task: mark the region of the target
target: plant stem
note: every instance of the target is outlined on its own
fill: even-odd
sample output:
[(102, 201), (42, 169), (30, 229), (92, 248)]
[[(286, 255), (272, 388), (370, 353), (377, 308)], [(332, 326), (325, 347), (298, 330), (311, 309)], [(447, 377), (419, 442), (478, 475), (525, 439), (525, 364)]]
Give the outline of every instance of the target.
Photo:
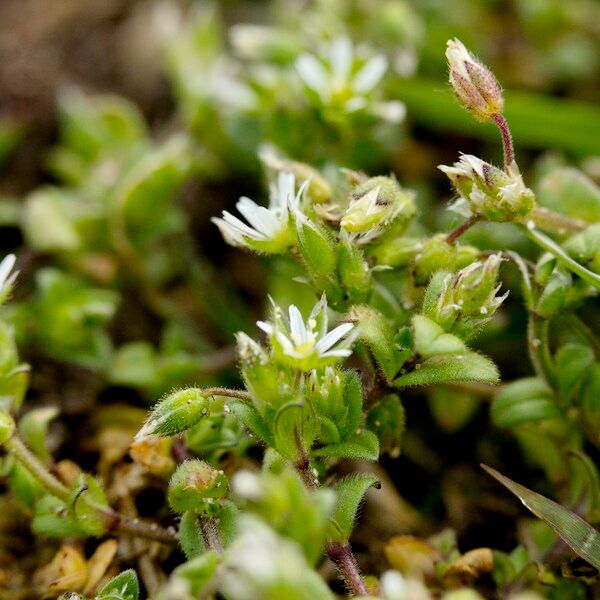
[(550, 352), (549, 343), (549, 323), (548, 319), (542, 319), (534, 313), (530, 311), (528, 320), (527, 333), (527, 339), (530, 358), (535, 371), (538, 376), (542, 378), (554, 389), (556, 381), (555, 369)]
[(207, 549), (211, 550), (219, 555), (222, 554), (223, 550), (222, 544), (219, 536), (216, 522), (214, 518), (207, 518), (205, 519), (200, 519), (200, 526), (204, 543)]
[(342, 575), (349, 590), (356, 596), (368, 596), (368, 591), (361, 576), (360, 571), (353, 554), (350, 546), (347, 542), (343, 544), (335, 542), (332, 542), (327, 545), (327, 553), (329, 558), (336, 566)]
[(497, 114), (492, 117), (500, 132), (502, 139), (504, 154), (504, 166), (506, 170), (514, 163), (515, 159), (514, 146), (510, 129), (506, 120), (502, 114)]
[(204, 388), (202, 392), (204, 396), (219, 396), (233, 398), (242, 400), (247, 401), (251, 401), (251, 395), (247, 391), (241, 390), (231, 389), (220, 387), (213, 387), (209, 388)]
[[(368, 595), (368, 591), (362, 579), (358, 565), (355, 559), (351, 548), (348, 542), (343, 543), (337, 542), (329, 542), (326, 547), (327, 554), (331, 561), (335, 564), (343, 578), (349, 591), (356, 596), (364, 596)], [(313, 490), (318, 489), (319, 484), (311, 469), (308, 456), (304, 456), (298, 461), (294, 465), (300, 476), (308, 489)]]
[[(4, 445), (14, 458), (52, 495), (65, 502), (69, 502), (71, 494), (69, 488), (52, 475), (45, 466), (27, 447), (19, 436), (15, 433)], [(112, 509), (104, 506), (98, 506), (90, 503), (101, 515), (109, 531), (117, 531), (169, 544), (174, 544), (178, 542), (178, 538), (175, 532), (161, 527), (154, 523), (150, 524), (136, 519), (131, 519), (118, 513)]]
[(458, 238), (470, 228), (482, 219), (480, 215), (473, 215), (464, 222), (456, 228), (449, 233), (446, 237), (446, 242), (451, 245), (454, 245)]
[(12, 454), (15, 459), (19, 461), (36, 480), (54, 496), (65, 502), (69, 499), (70, 493), (69, 489), (47, 470), (43, 463), (32, 453), (18, 436), (15, 433), (12, 438), (5, 443), (5, 448)]
[(541, 228), (558, 235), (565, 235), (568, 233), (577, 233), (586, 229), (589, 225), (583, 221), (569, 217), (542, 207), (537, 206), (531, 211), (527, 217), (528, 220), (532, 220), (535, 224)]
[(559, 244), (547, 236), (535, 229), (535, 226), (531, 227), (522, 223), (521, 228), (531, 240), (543, 249), (553, 255), (562, 264), (568, 269), (577, 275), (587, 283), (595, 288), (600, 290), (600, 275), (588, 269), (570, 257)]

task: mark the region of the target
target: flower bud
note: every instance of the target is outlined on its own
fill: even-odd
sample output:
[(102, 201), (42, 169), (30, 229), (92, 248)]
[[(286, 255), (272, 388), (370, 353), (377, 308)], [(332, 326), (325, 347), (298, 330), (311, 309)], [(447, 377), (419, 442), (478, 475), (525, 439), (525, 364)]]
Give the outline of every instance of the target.
[(472, 211), (492, 221), (508, 221), (520, 219), (526, 216), (535, 206), (535, 197), (532, 191), (526, 187), (518, 171), (513, 169), (506, 172), (472, 155), (462, 155), (460, 160), (452, 166), (441, 165), (437, 167), (448, 176), (459, 195), (468, 202)]
[(370, 232), (363, 242), (369, 241), (377, 237), (392, 224), (404, 227), (416, 212), (413, 194), (407, 190), (403, 190), (394, 177), (385, 177), (381, 176), (371, 178), (355, 187), (352, 192), (350, 204), (341, 220), (341, 227), (347, 231), (353, 233)]
[(223, 497), (227, 491), (227, 478), (223, 472), (214, 468), (206, 462), (196, 459), (184, 461), (173, 475), (169, 483), (168, 500), (171, 507), (178, 512), (203, 509), (205, 503), (211, 504), (213, 499)]
[(479, 253), (478, 249), (472, 246), (457, 244), (448, 244), (445, 234), (439, 234), (423, 241), (419, 246), (417, 255), (415, 257), (415, 263), (414, 274), (417, 285), (424, 285), (434, 272), (441, 270), (445, 270), (454, 271), (468, 265), (476, 258)]
[(0, 444), (4, 444), (11, 438), (14, 433), (15, 429), (15, 424), (14, 419), (7, 413), (1, 410), (0, 415)]
[(500, 288), (497, 282), (499, 267), (502, 260), (499, 254), (493, 254), (484, 262), (478, 261), (469, 265), (454, 275), (447, 275), (438, 299), (435, 315), (431, 315), (435, 321), (447, 329), (459, 318), (477, 317), (479, 322), (482, 318), (485, 322), (491, 317), (507, 296), (508, 292), (501, 296), (495, 296)]
[(145, 424), (136, 436), (136, 440), (140, 440), (150, 436), (159, 435), (175, 435), (188, 429), (197, 423), (200, 419), (208, 414), (209, 406), (209, 401), (202, 390), (197, 388), (189, 388), (170, 394), (156, 405)]
[(239, 332), (236, 337), (240, 367), (243, 379), (247, 388), (251, 392), (255, 405), (260, 412), (264, 404), (276, 404), (279, 397), (279, 380), (277, 368), (272, 362), (263, 348), (243, 332)]
[(449, 67), (449, 80), (461, 105), (478, 121), (488, 121), (503, 111), (504, 103), (501, 86), (491, 71), (471, 54), (467, 49), (458, 39), (447, 41), (446, 57)]

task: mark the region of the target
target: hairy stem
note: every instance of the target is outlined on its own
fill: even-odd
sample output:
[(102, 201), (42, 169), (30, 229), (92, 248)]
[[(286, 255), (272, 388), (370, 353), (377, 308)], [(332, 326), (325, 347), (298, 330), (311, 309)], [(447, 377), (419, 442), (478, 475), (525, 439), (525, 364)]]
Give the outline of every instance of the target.
[(550, 351), (549, 342), (549, 323), (548, 319), (542, 319), (534, 313), (530, 312), (527, 329), (527, 337), (529, 353), (532, 364), (537, 375), (545, 380), (551, 387), (555, 387), (556, 379), (555, 370)]
[[(32, 453), (19, 436), (15, 433), (12, 438), (5, 443), (5, 447), (18, 462), (52, 495), (65, 502), (69, 501), (71, 494), (69, 488), (52, 475), (41, 461)], [(100, 513), (109, 531), (117, 531), (165, 543), (173, 544), (177, 543), (178, 538), (175, 532), (161, 527), (154, 523), (148, 523), (135, 519), (131, 519), (109, 508), (102, 506), (91, 505)]]
[[(349, 543), (331, 542), (327, 544), (326, 551), (328, 556), (338, 569), (349, 591), (356, 596), (364, 596), (368, 595), (368, 591), (361, 576), (360, 570), (356, 561)], [(299, 460), (294, 465), (300, 476), (308, 489), (314, 490), (318, 489), (319, 485), (318, 481), (311, 469), (308, 456), (304, 456)]]
[(204, 543), (207, 549), (211, 550), (219, 555), (222, 554), (223, 550), (222, 544), (219, 535), (216, 522), (214, 518), (206, 518), (204, 519), (200, 519), (200, 526)]
[(480, 215), (473, 215), (464, 222), (449, 233), (446, 237), (446, 242), (451, 245), (454, 245), (459, 238), (463, 234), (470, 228), (482, 219)]
[(220, 387), (212, 387), (208, 388), (204, 388), (201, 393), (205, 396), (219, 396), (233, 398), (248, 401), (252, 399), (250, 394), (246, 391), (226, 388)]
[(571, 233), (577, 233), (586, 229), (589, 224), (580, 220), (571, 218), (567, 216), (542, 207), (537, 206), (527, 215), (526, 219), (531, 220), (540, 228), (558, 235), (565, 235)]
[(492, 117), (500, 132), (502, 139), (504, 154), (504, 166), (507, 170), (515, 161), (514, 145), (513, 144), (512, 136), (510, 129), (506, 120), (502, 114), (497, 114)]

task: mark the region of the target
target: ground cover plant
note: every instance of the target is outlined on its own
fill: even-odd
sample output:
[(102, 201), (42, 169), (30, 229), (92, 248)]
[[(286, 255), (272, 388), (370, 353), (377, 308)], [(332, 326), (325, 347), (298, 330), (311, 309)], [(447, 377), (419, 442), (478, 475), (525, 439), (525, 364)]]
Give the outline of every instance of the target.
[[(0, 276), (0, 598), (122, 599), (328, 600), (343, 596), (392, 600), (507, 598), (594, 598), (598, 595), (600, 482), (597, 465), (600, 436), (600, 312), (600, 189), (597, 185), (600, 119), (597, 109), (579, 100), (504, 92), (495, 74), (454, 35), (469, 35), (469, 23), (455, 24), (447, 9), (392, 2), (307, 2), (296, 15), (285, 2), (274, 2), (262, 23), (228, 22), (218, 4), (202, 3), (184, 14), (168, 4), (153, 8), (174, 30), (164, 40), (164, 68), (173, 90), (175, 116), (151, 128), (136, 105), (119, 96), (62, 91), (58, 139), (44, 159), (49, 178), (22, 198), (0, 198), (0, 222), (7, 235)], [(557, 7), (547, 7), (552, 28), (576, 35), (582, 80), (595, 81), (584, 17), (594, 7), (582, 1), (576, 25)], [(564, 52), (549, 42), (524, 52), (550, 85), (557, 82), (572, 96), (559, 60), (541, 68), (541, 55)], [(444, 62), (452, 100), (416, 72), (419, 59), (426, 65)], [(18, 149), (20, 128), (7, 119), (0, 130), (0, 157)], [(543, 20), (519, 3), (522, 26), (534, 37)], [(459, 136), (457, 153), (444, 142), (449, 132), (482, 137), (481, 145)], [(552, 149), (532, 162), (530, 147)], [(442, 21), (447, 41), (433, 33)]]

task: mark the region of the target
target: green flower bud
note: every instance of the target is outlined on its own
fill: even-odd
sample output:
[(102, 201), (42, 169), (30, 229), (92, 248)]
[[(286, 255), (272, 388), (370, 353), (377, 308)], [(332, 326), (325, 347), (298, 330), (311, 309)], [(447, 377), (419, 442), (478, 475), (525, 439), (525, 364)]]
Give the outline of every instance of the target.
[(223, 472), (214, 468), (206, 462), (196, 459), (184, 461), (174, 473), (169, 483), (168, 496), (168, 501), (173, 510), (180, 512), (184, 512), (188, 510), (195, 510), (204, 509), (206, 504), (212, 504), (212, 499), (221, 498), (226, 494), (228, 486), (227, 478)]
[(437, 167), (448, 176), (459, 195), (468, 202), (472, 211), (491, 221), (511, 221), (524, 218), (535, 206), (535, 197), (532, 191), (524, 185), (522, 178), (516, 169), (511, 169), (506, 172), (472, 155), (462, 155), (460, 160), (452, 166), (441, 165)]
[(280, 394), (278, 369), (270, 360), (265, 350), (259, 344), (244, 333), (239, 332), (236, 336), (241, 373), (247, 388), (251, 393), (259, 411), (264, 404), (276, 404)]
[(137, 441), (149, 436), (160, 435), (170, 436), (178, 434), (190, 428), (209, 413), (209, 401), (203, 390), (196, 388), (189, 388), (170, 394), (156, 405), (145, 424), (136, 436)]
[(298, 248), (308, 272), (312, 278), (323, 278), (329, 276), (334, 272), (336, 264), (336, 259), (331, 236), (322, 228), (318, 226), (299, 211), (295, 212), (298, 241)]
[(398, 228), (404, 228), (416, 212), (413, 193), (402, 188), (394, 177), (385, 177), (381, 176), (371, 178), (355, 187), (352, 192), (349, 206), (341, 220), (341, 228), (352, 233), (367, 233), (361, 239), (361, 243), (366, 243), (379, 236), (393, 224)]
[[(454, 275), (450, 274), (439, 274), (442, 278), (441, 289), (438, 293), (437, 289), (432, 290), (439, 295), (436, 306), (431, 310), (427, 307), (427, 314), (447, 331), (459, 320), (463, 325), (466, 318), (471, 326), (480, 325), (489, 320), (508, 295), (508, 292), (500, 297), (496, 295), (500, 288), (497, 282), (499, 268), (502, 261), (500, 254), (493, 254), (485, 262), (477, 261), (464, 268)], [(430, 288), (427, 293), (424, 303), (424, 311), (429, 303)], [(432, 280), (430, 287), (435, 289), (439, 285), (437, 281)]]
[(447, 41), (446, 57), (449, 67), (449, 80), (461, 105), (477, 120), (483, 122), (492, 120), (494, 116), (503, 112), (504, 104), (501, 86), (491, 71), (473, 56), (458, 39)]
[(453, 271), (465, 267), (475, 260), (479, 253), (478, 249), (474, 247), (458, 244), (454, 245), (447, 243), (445, 234), (439, 234), (423, 241), (420, 246), (417, 254), (415, 258), (415, 267), (414, 272), (417, 285), (422, 285), (426, 283), (433, 273), (440, 270), (446, 270)]
[(11, 438), (15, 431), (16, 427), (14, 420), (8, 413), (2, 411), (0, 414), (0, 444), (4, 444)]

